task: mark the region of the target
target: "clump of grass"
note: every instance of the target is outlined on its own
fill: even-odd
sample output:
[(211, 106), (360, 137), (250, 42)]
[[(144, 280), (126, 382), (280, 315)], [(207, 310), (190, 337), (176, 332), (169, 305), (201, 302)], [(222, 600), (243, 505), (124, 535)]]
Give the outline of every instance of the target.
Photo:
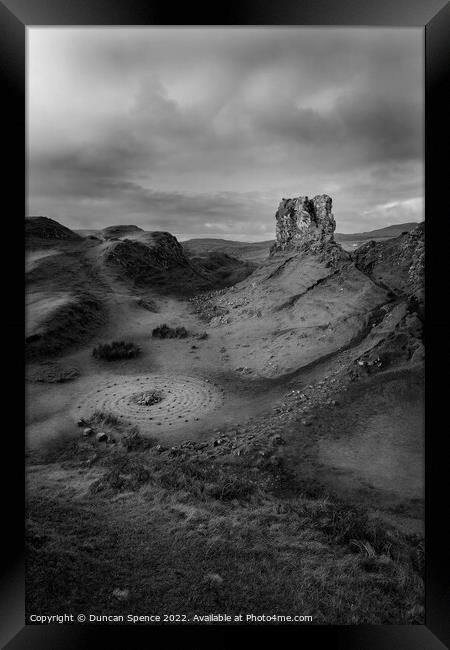
[(155, 445), (156, 441), (154, 438), (143, 436), (140, 432), (138, 427), (129, 423), (121, 422), (119, 418), (112, 413), (105, 411), (96, 410), (85, 422), (95, 429), (99, 427), (108, 431), (113, 435), (118, 433), (122, 445), (129, 451), (138, 451), (147, 449)]
[(213, 484), (208, 487), (207, 492), (211, 497), (220, 501), (248, 500), (249, 496), (255, 492), (255, 485), (245, 477), (233, 475), (228, 477), (224, 476), (219, 476)]
[(332, 542), (346, 547), (353, 553), (360, 555), (369, 562), (377, 561), (381, 558), (389, 558), (397, 562), (411, 564), (420, 576), (423, 571), (423, 561), (424, 553), (422, 540), (413, 536), (404, 534), (376, 518), (371, 518), (359, 507), (346, 504), (327, 498), (309, 498), (300, 505), (292, 506), (291, 510), (296, 513), (299, 517), (327, 535)]
[(100, 344), (94, 348), (92, 354), (97, 359), (111, 361), (134, 358), (140, 353), (140, 347), (131, 342), (119, 341), (113, 341), (112, 343)]
[(119, 418), (113, 414), (105, 411), (97, 410), (85, 421), (91, 426), (100, 425), (106, 425), (115, 426), (119, 426), (120, 422)]
[(136, 426), (131, 426), (126, 432), (122, 439), (122, 443), (128, 451), (137, 451), (147, 449), (155, 445), (156, 443), (156, 439), (150, 437), (146, 437), (141, 434), (139, 430)]
[(104, 492), (107, 494), (124, 491), (136, 491), (149, 481), (150, 475), (148, 471), (145, 467), (136, 465), (135, 467), (123, 468), (115, 467), (107, 472), (104, 476), (93, 483), (90, 487), (90, 492), (93, 494), (100, 492)]
[(204, 501), (211, 500), (225, 502), (229, 502), (234, 500), (247, 501), (255, 494), (257, 485), (256, 476), (251, 473), (252, 470), (245, 472), (241, 466), (229, 466), (218, 463), (212, 463), (207, 460), (185, 458), (178, 456), (169, 461), (165, 459), (159, 466), (155, 463), (153, 475), (154, 482), (166, 490), (187, 493), (192, 498)]
[(174, 328), (172, 328), (166, 324), (163, 324), (153, 329), (152, 333), (152, 337), (164, 339), (169, 338), (186, 338), (189, 334), (187, 329), (185, 327), (181, 326)]

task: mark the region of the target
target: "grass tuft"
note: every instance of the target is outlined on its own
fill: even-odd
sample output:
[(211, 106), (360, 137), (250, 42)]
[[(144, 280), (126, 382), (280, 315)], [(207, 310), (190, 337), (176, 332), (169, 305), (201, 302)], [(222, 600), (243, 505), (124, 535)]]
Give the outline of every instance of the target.
[(92, 355), (97, 359), (111, 361), (135, 358), (140, 352), (140, 347), (131, 342), (119, 341), (114, 341), (111, 343), (100, 344), (93, 349)]
[(153, 329), (152, 333), (152, 337), (164, 339), (169, 338), (186, 338), (189, 334), (187, 329), (185, 327), (181, 326), (174, 328), (170, 327), (166, 324), (163, 324)]

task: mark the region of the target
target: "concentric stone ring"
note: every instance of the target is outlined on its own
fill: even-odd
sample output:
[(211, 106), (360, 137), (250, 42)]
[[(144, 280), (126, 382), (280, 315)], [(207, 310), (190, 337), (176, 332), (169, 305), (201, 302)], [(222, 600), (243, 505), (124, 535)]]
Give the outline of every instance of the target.
[[(87, 417), (97, 410), (113, 414), (117, 417), (136, 424), (145, 430), (160, 427), (178, 428), (200, 419), (220, 405), (222, 401), (221, 390), (210, 381), (197, 377), (173, 375), (141, 375), (132, 377), (128, 376), (114, 377), (95, 385), (93, 392), (80, 403), (80, 413)], [(140, 403), (140, 396), (154, 394), (160, 394), (161, 399), (151, 404)]]

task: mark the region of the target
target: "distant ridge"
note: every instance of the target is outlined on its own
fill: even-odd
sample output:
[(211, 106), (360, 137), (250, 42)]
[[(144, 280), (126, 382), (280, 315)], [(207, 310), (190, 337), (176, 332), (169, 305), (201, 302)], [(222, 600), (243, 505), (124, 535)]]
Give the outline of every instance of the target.
[[(419, 222), (407, 222), (405, 223), (395, 224), (379, 229), (354, 233), (335, 233), (334, 237), (336, 241), (357, 240), (362, 240), (392, 237), (396, 237), (404, 232), (409, 232), (417, 226)], [(274, 239), (270, 240), (257, 242), (247, 242), (215, 238), (192, 238), (181, 242), (183, 246), (188, 248), (193, 247), (197, 249), (203, 244), (205, 250), (221, 249), (224, 246), (247, 247), (269, 247), (274, 243)]]
[(407, 223), (395, 224), (379, 229), (357, 233), (336, 233), (334, 238), (338, 241), (354, 240), (353, 241), (361, 240), (396, 237), (405, 232), (409, 232), (415, 228), (418, 224), (418, 222), (405, 222)]
[[(217, 250), (224, 251), (224, 247), (231, 248), (268, 249), (274, 243), (274, 239), (262, 241), (252, 242), (241, 241), (210, 237), (198, 237), (179, 241), (186, 250), (190, 250), (197, 253)], [(370, 239), (396, 237), (405, 232), (409, 232), (417, 226), (419, 222), (404, 222), (406, 223), (393, 224), (383, 228), (360, 232), (352, 233), (341, 233), (337, 232), (333, 235), (336, 241), (364, 241)], [(148, 231), (133, 225), (127, 226), (111, 226), (101, 229), (76, 229), (71, 231), (81, 236), (85, 236), (94, 235), (101, 236), (106, 234), (110, 236), (122, 236), (133, 233), (137, 234), (148, 232)]]
[[(260, 262), (269, 255), (269, 250), (276, 240), (270, 240), (258, 242), (245, 242), (215, 238), (193, 238), (180, 242), (185, 250), (191, 254), (200, 255), (210, 252), (221, 252), (235, 257), (239, 259), (243, 259), (255, 262)], [(406, 222), (408, 223), (395, 224), (379, 229), (364, 232), (354, 233), (335, 233), (334, 236), (335, 241), (344, 243), (349, 242), (361, 243), (370, 240), (383, 240), (397, 237), (405, 232), (409, 232), (415, 228), (418, 224), (417, 222)], [(347, 250), (351, 250), (351, 243)]]

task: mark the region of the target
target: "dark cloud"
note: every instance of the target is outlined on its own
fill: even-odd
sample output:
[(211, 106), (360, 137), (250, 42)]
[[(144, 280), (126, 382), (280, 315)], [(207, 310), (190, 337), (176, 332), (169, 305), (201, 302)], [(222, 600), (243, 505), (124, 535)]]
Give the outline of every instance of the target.
[(29, 210), (34, 213), (48, 213), (74, 227), (103, 226), (118, 220), (183, 233), (269, 238), (273, 236), (273, 215), (281, 196), (327, 192), (333, 196), (339, 230), (364, 230), (391, 222), (422, 218), (422, 153), (423, 120), (422, 39), (420, 29), (332, 29), (326, 28), (220, 29), (161, 28), (147, 29), (38, 29), (30, 30), (28, 142), (29, 150)]

